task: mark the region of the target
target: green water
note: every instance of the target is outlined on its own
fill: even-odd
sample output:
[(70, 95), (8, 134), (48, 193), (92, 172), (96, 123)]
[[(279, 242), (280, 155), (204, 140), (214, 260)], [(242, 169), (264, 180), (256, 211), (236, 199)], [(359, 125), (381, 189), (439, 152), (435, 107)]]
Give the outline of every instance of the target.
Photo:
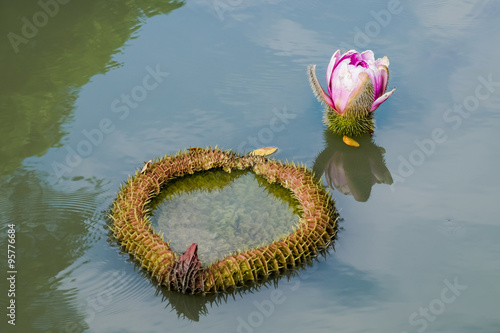
[[(298, 204), (294, 203), (291, 193), (277, 185), (265, 187), (260, 185), (253, 173), (231, 173), (230, 179), (224, 171), (216, 171), (181, 179), (166, 188), (164, 195), (164, 201), (157, 206), (154, 212), (153, 224), (156, 232), (163, 232), (172, 249), (181, 254), (193, 243), (198, 243), (198, 254), (202, 263), (206, 265), (236, 252), (268, 244), (290, 234), (299, 221), (299, 216), (294, 214), (294, 209), (299, 213)], [(291, 204), (280, 200), (279, 195), (285, 196)], [(259, 179), (261, 183), (265, 183), (265, 179)]]
[[(500, 71), (497, 64), (500, 7), (497, 1), (307, 1), (182, 1), (20, 0), (0, 3), (0, 272), (0, 332), (245, 332), (468, 332), (499, 333), (500, 221), (497, 214), (500, 188), (498, 143), (500, 139)], [(216, 146), (244, 153), (267, 145), (280, 148), (274, 158), (307, 164), (330, 189), (343, 220), (333, 251), (310, 266), (254, 290), (223, 296), (192, 297), (159, 289), (109, 235), (107, 212), (121, 184), (148, 160), (191, 147)], [(338, 49), (372, 49), (377, 57), (387, 56), (390, 61), (389, 88), (398, 87), (392, 97), (375, 111), (375, 135), (361, 142), (360, 150), (346, 150), (340, 139), (325, 133), (321, 107), (310, 89), (306, 73), (307, 65), (317, 64), (318, 79), (325, 86), (325, 72), (331, 55)], [(270, 223), (297, 217), (284, 197), (272, 198), (266, 185), (246, 174), (209, 193), (202, 189), (176, 192), (166, 213), (182, 218), (197, 199), (209, 233), (223, 221), (228, 224), (219, 231), (230, 239), (238, 219), (251, 219), (257, 229), (268, 225), (256, 223), (267, 213)], [(9, 304), (15, 301), (16, 326), (8, 324)], [(15, 246), (14, 272), (8, 263), (8, 244)], [(246, 188), (236, 200), (230, 191), (243, 182)], [(258, 219), (253, 207), (269, 204)], [(15, 244), (9, 243), (10, 224), (14, 224)], [(200, 215), (178, 220), (201, 223)], [(6, 279), (15, 274), (15, 284)]]

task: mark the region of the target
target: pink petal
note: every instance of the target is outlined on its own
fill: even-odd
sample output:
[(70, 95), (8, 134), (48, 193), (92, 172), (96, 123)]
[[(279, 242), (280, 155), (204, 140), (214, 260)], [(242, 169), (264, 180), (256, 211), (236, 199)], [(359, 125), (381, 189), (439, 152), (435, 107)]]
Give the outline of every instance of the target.
[(326, 103), (335, 110), (335, 106), (333, 101), (329, 94), (327, 93), (322, 89), (323, 91), (323, 96)]
[(374, 55), (373, 51), (369, 50), (367, 50), (361, 53), (361, 58), (366, 61), (369, 62), (375, 62)]
[(387, 87), (389, 75), (389, 71), (387, 67), (383, 65), (379, 65), (378, 67), (380, 75), (380, 86), (375, 86), (375, 98), (377, 98), (382, 95), (385, 91)]
[[(350, 58), (356, 51), (355, 50), (351, 50), (341, 55), (343, 56), (336, 56), (335, 61), (333, 65), (328, 79), (327, 82), (328, 93), (331, 95), (332, 93), (332, 82), (336, 79), (332, 77), (333, 73), (336, 72), (338, 73), (338, 66), (345, 60)], [(327, 79), (328, 77), (328, 71), (327, 73)]]
[(332, 95), (332, 75), (339, 65), (341, 63), (345, 60), (350, 58), (353, 54), (357, 54), (357, 51), (353, 50), (350, 50), (345, 53), (341, 56), (340, 55), (340, 50), (337, 50), (331, 59), (329, 65), (327, 69), (327, 83), (328, 93)]
[(351, 55), (358, 53), (354, 50), (349, 50), (341, 56), (336, 59), (336, 62), (335, 62), (333, 67), (332, 70), (333, 71), (337, 68), (340, 63), (347, 59), (349, 59), (353, 56)]
[(330, 85), (330, 80), (333, 69), (336, 64), (337, 61), (340, 57), (340, 50), (338, 50), (332, 55), (331, 59), (327, 68), (326, 77), (327, 81), (327, 85)]
[(334, 88), (332, 92), (332, 96), (331, 97), (334, 105), (333, 108), (337, 113), (342, 114), (347, 104), (348, 99), (350, 94), (350, 91), (340, 88)]
[[(330, 95), (333, 102), (335, 111), (340, 114), (342, 114), (347, 104), (348, 99), (351, 92), (354, 87), (355, 82), (352, 82), (352, 76), (349, 72), (347, 68), (348, 67), (347, 62), (343, 62), (332, 74), (331, 81), (331, 88)], [(346, 86), (351, 84), (351, 87)]]
[(352, 54), (350, 58), (350, 65), (352, 65), (356, 67), (360, 66), (367, 69), (368, 65), (362, 58), (360, 54), (356, 52), (357, 53)]
[(380, 104), (381, 104), (387, 100), (392, 94), (395, 90), (397, 88), (395, 88), (389, 92), (386, 93), (379, 97), (373, 102), (372, 107), (370, 111), (370, 112), (376, 110)]

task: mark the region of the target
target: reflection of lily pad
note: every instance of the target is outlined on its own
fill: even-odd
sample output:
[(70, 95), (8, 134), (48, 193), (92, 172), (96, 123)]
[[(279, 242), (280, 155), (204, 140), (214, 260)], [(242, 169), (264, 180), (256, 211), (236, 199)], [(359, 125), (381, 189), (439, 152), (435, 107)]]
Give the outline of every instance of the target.
[[(157, 231), (162, 232), (168, 236), (171, 248), (177, 252), (183, 252), (194, 242), (198, 244), (198, 254), (201, 261), (205, 263), (213, 262), (240, 250), (255, 247), (272, 242), (291, 233), (299, 221), (299, 216), (294, 214), (294, 207), (289, 207), (286, 202), (275, 200), (279, 196), (287, 195), (289, 204), (298, 204), (289, 191), (279, 186), (284, 190), (276, 195), (272, 192), (272, 187), (267, 188), (259, 184), (268, 182), (257, 182), (255, 174), (241, 171), (228, 173), (221, 170), (199, 173), (184, 177), (171, 184), (162, 192), (161, 196), (169, 199), (159, 204), (154, 213), (153, 219), (153, 225)], [(183, 189), (188, 192), (180, 193)]]
[[(113, 205), (111, 213), (113, 233), (122, 246), (161, 284), (172, 290), (188, 293), (200, 293), (224, 291), (239, 287), (258, 284), (266, 280), (270, 275), (285, 274), (290, 269), (301, 265), (328, 248), (336, 235), (338, 215), (332, 200), (310, 170), (303, 166), (269, 160), (260, 156), (242, 156), (216, 149), (203, 149), (203, 150), (182, 152), (173, 156), (167, 156), (151, 163), (142, 174), (139, 170), (119, 191)], [(174, 179), (210, 170), (221, 170), (229, 174), (241, 171), (250, 171), (258, 175), (270, 184), (277, 183), (292, 193), (299, 203), (301, 212), (299, 222), (291, 233), (269, 244), (242, 250), (231, 254), (223, 259), (204, 267), (198, 257), (196, 243), (192, 243), (182, 255), (177, 254), (162, 237), (154, 231), (151, 222), (151, 209), (159, 202), (153, 199), (158, 197), (165, 185), (172, 184)], [(227, 221), (233, 221), (228, 217)]]

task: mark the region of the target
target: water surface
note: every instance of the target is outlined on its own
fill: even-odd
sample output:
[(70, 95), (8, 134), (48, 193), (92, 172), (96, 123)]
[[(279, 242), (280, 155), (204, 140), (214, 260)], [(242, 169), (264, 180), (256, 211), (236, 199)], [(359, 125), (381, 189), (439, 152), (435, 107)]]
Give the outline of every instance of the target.
[(163, 234), (173, 251), (182, 255), (193, 242), (198, 244), (198, 256), (204, 267), (237, 252), (266, 245), (285, 237), (297, 229), (302, 212), (299, 204), (290, 191), (275, 183), (270, 185), (265, 179), (251, 172), (237, 171), (227, 172), (218, 169), (187, 176), (169, 182), (158, 197), (154, 199), (151, 205), (152, 212), (151, 222), (155, 232)]

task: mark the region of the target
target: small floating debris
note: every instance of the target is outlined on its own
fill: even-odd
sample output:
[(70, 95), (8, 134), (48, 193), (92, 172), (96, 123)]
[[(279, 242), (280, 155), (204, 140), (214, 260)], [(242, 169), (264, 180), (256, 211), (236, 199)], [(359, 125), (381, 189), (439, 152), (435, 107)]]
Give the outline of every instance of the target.
[(249, 154), (249, 155), (254, 156), (267, 156), (272, 154), (276, 152), (278, 148), (274, 147), (263, 147), (265, 148), (261, 148), (251, 151)]
[(343, 142), (348, 145), (354, 147), (358, 147), (360, 146), (358, 142), (351, 138), (345, 135), (343, 137)]

